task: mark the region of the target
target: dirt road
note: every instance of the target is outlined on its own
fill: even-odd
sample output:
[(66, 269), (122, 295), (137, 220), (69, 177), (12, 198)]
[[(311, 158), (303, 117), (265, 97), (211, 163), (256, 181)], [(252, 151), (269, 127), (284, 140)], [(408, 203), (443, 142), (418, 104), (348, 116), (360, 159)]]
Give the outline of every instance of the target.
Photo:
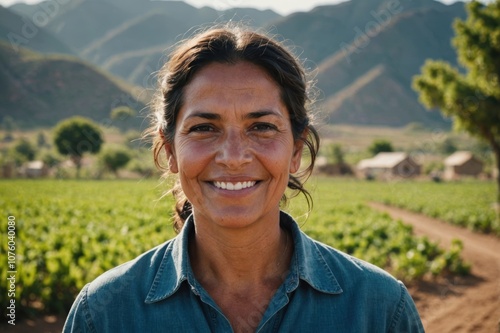
[(475, 233), (432, 218), (376, 203), (371, 203), (370, 207), (389, 213), (394, 219), (400, 219), (404, 222), (413, 225), (414, 231), (417, 235), (425, 235), (430, 239), (438, 242), (444, 247), (449, 246), (454, 238), (461, 239), (464, 245), (463, 258), (472, 264), (472, 273), (470, 277), (439, 281), (438, 283), (421, 283), (410, 288), (422, 318), (427, 333), (451, 333), (464, 332), (493, 333), (500, 332), (500, 239), (496, 237)]

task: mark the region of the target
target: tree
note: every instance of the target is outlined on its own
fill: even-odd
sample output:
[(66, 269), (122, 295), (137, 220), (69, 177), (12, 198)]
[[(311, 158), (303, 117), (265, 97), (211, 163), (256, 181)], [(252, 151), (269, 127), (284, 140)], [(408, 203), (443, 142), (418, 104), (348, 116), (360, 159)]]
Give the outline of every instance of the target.
[[(419, 94), (419, 98), (423, 105), (429, 109), (439, 109), (444, 115), (453, 118), (455, 129), (461, 129), (487, 142), (491, 147), (495, 156), (497, 168), (500, 172), (500, 0), (485, 5), (475, 0), (466, 5), (468, 16), (465, 21), (456, 20), (454, 24), (455, 35), (453, 42), (458, 54), (459, 63), (466, 69), (464, 74), (446, 62), (427, 60), (421, 70), (421, 74), (414, 78), (413, 87)], [(497, 177), (497, 205), (500, 205), (500, 173)]]
[(127, 165), (127, 163), (131, 160), (132, 156), (128, 150), (124, 148), (117, 147), (115, 148), (108, 148), (103, 151), (100, 156), (100, 159), (104, 166), (111, 171), (117, 176), (118, 174), (118, 170), (122, 168)]
[(37, 135), (37, 147), (42, 148), (46, 146), (47, 146), (47, 141), (44, 133), (43, 132), (39, 132)]
[(77, 168), (77, 177), (79, 177), (81, 166), (81, 161), (84, 153), (89, 153), (94, 154), (99, 152), (103, 141), (102, 133), (98, 125), (88, 119), (76, 116), (60, 122), (54, 130), (54, 142), (57, 149), (60, 154), (69, 156)]
[(372, 142), (372, 144), (368, 147), (368, 151), (373, 155), (375, 155), (381, 152), (391, 152), (394, 150), (392, 145), (390, 141), (383, 139), (377, 139)]
[(14, 160), (17, 165), (19, 165), (27, 161), (31, 161), (35, 159), (36, 150), (34, 146), (31, 142), (24, 138), (18, 140), (10, 150), (9, 154)]
[(130, 119), (136, 115), (136, 111), (133, 109), (127, 106), (119, 106), (111, 110), (110, 117), (113, 121), (116, 121), (121, 123), (122, 127), (126, 127), (127, 124)]
[(333, 161), (334, 164), (338, 164), (339, 165), (344, 163), (344, 152), (341, 145), (339, 144), (334, 144), (330, 145), (330, 147), (331, 152), (330, 153), (332, 157)]
[(446, 137), (443, 141), (437, 144), (437, 145), (439, 152), (443, 153), (444, 154), (449, 155), (457, 151), (458, 149), (453, 139), (449, 137)]

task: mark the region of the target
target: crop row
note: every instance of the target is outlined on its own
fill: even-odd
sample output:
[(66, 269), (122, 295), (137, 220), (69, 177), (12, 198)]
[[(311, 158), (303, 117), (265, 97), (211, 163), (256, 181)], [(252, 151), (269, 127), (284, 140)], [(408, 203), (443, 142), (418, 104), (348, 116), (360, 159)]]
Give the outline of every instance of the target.
[(407, 209), (449, 222), (469, 229), (486, 233), (491, 233), (500, 236), (500, 224), (496, 216), (494, 203), (495, 201), (496, 190), (494, 182), (462, 182), (440, 183), (424, 182), (426, 183), (406, 182), (398, 182), (396, 183), (385, 184), (385, 190), (380, 191), (376, 196), (372, 196), (372, 199), (387, 204)]

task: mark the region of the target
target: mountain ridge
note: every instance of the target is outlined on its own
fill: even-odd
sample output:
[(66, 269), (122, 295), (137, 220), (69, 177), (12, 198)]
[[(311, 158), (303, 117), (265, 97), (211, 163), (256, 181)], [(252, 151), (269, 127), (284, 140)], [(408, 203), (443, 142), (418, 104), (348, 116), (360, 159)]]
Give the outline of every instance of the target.
[[(401, 126), (411, 122), (419, 122), (430, 127), (449, 126), (449, 122), (441, 117), (440, 113), (426, 111), (418, 102), (416, 93), (411, 88), (412, 77), (417, 74), (427, 58), (440, 59), (456, 64), (456, 54), (450, 43), (453, 33), (451, 25), (454, 18), (465, 18), (463, 2), (448, 5), (432, 0), (351, 0), (335, 5), (318, 6), (310, 11), (281, 16), (271, 11), (261, 11), (249, 8), (237, 8), (221, 12), (209, 7), (196, 8), (181, 1), (155, 2), (138, 2), (134, 0), (76, 0), (66, 6), (62, 5), (44, 29), (67, 44), (84, 60), (135, 85), (148, 89), (156, 85), (154, 75), (167, 57), (166, 51), (173, 45), (196, 30), (215, 22), (237, 21), (242, 20), (280, 38), (316, 74), (317, 87), (323, 94), (320, 106), (329, 122), (351, 124)], [(28, 16), (41, 7), (18, 4), (10, 7)], [(83, 22), (91, 25), (91, 29), (77, 29)], [(92, 16), (95, 10), (101, 11)]]

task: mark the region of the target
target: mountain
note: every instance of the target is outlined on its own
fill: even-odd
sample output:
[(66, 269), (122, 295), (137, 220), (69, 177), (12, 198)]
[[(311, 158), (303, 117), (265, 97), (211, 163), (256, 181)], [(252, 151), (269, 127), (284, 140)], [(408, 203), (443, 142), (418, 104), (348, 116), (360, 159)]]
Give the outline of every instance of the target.
[(306, 58), (317, 64), (321, 63), (324, 59), (341, 50), (345, 46), (351, 43), (360, 35), (359, 31), (376, 31), (390, 23), (400, 15), (415, 10), (427, 8), (443, 9), (448, 6), (433, 0), (401, 0), (397, 1), (391, 0), (351, 0), (335, 5), (319, 6), (308, 12), (303, 12), (292, 14), (275, 23), (275, 30), (286, 39), (289, 39), (300, 48), (302, 58)]
[(80, 57), (93, 64), (127, 80), (132, 83), (141, 85), (150, 81), (150, 74), (158, 70), (161, 65), (160, 61), (169, 47), (197, 29), (217, 22), (242, 21), (254, 26), (263, 26), (282, 16), (270, 10), (262, 11), (250, 8), (238, 8), (222, 11), (218, 11), (210, 7), (196, 8), (181, 1), (117, 0), (74, 0), (65, 4), (55, 4), (48, 8), (43, 2), (37, 5), (16, 4), (9, 8), (30, 17), (38, 13), (46, 13), (51, 19), (45, 27), (61, 40), (77, 50)]
[(35, 17), (39, 17), (43, 18), (44, 27), (60, 40), (70, 46), (76, 51), (80, 52), (84, 49), (86, 45), (98, 38), (107, 31), (128, 20), (135, 15), (108, 1), (92, 0), (72, 0), (59, 4), (59, 1), (43, 1), (37, 4), (28, 5), (23, 3), (15, 4), (8, 8), (19, 14), (29, 18), (33, 21)]
[[(445, 123), (439, 113), (426, 111), (417, 101), (417, 96), (411, 88), (412, 77), (417, 74), (427, 58), (447, 60), (456, 66), (456, 55), (450, 41), (453, 32), (451, 26), (453, 20), (458, 16), (465, 16), (463, 7), (456, 5), (438, 9), (428, 8), (400, 14), (389, 23), (376, 35), (371, 38), (366, 35), (342, 50), (324, 60), (318, 68), (317, 84), (326, 97), (323, 108), (330, 122), (399, 126), (415, 121), (434, 126)], [(383, 116), (392, 111), (393, 117)], [(377, 76), (373, 72), (377, 68)]]
[[(138, 111), (142, 110), (147, 102), (146, 97), (134, 97), (131, 86), (107, 75), (74, 57), (62, 55), (45, 55), (21, 48), (16, 52), (8, 43), (0, 42), (0, 85), (5, 88), (0, 89), (0, 113), (3, 117), (10, 116), (22, 127), (46, 126), (52, 126), (62, 119), (77, 115), (88, 117), (106, 126), (110, 125), (108, 117), (112, 108), (121, 105), (127, 105)], [(137, 129), (142, 122), (138, 117), (134, 124)]]
[(76, 55), (76, 53), (69, 47), (58, 39), (49, 31), (42, 27), (35, 25), (32, 20), (24, 16), (19, 15), (8, 9), (0, 6), (0, 40), (3, 40), (9, 43), (14, 50), (16, 50), (20, 47), (27, 47), (38, 52), (45, 53), (59, 53)]
[[(449, 126), (438, 112), (428, 112), (420, 104), (411, 86), (412, 77), (420, 72), (420, 68), (428, 58), (444, 60), (456, 65), (456, 54), (450, 43), (454, 33), (451, 27), (454, 19), (466, 17), (463, 3), (448, 5), (432, 0), (350, 0), (336, 5), (320, 6), (308, 12), (296, 13), (283, 17), (274, 12), (243, 8), (221, 11), (209, 7), (197, 8), (181, 1), (113, 0), (73, 0), (68, 2), (46, 1), (36, 5), (17, 4), (8, 8), (24, 16), (24, 24), (45, 18), (39, 33), (25, 45), (38, 51), (45, 45), (50, 49), (56, 49), (56, 44), (60, 45), (60, 53), (74, 52), (84, 61), (104, 71), (145, 89), (155, 86), (155, 74), (165, 60), (171, 46), (195, 32), (214, 23), (241, 21), (277, 36), (287, 44), (294, 45), (293, 50), (315, 74), (314, 78), (321, 93), (320, 107), (326, 120), (332, 123), (396, 126), (402, 126), (412, 122), (419, 122), (431, 127)], [(37, 39), (45, 35), (44, 31), (51, 40)], [(9, 26), (2, 31), (14, 31)]]

